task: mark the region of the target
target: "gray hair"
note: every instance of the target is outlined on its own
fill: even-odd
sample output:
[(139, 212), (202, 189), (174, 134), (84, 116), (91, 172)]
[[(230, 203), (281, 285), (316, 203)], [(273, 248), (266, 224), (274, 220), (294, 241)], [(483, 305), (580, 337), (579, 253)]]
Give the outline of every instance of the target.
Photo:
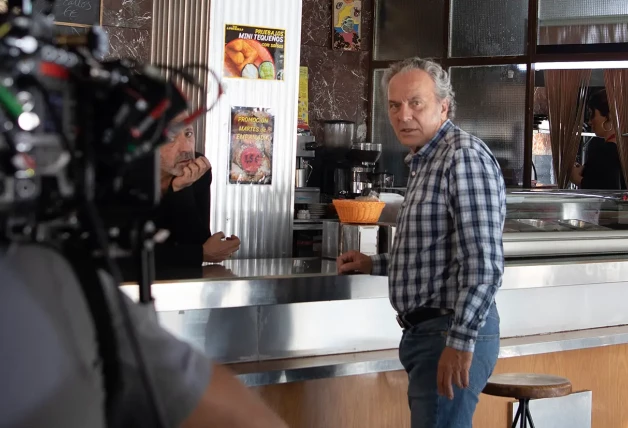
[(417, 69), (425, 72), (431, 77), (435, 84), (435, 96), (441, 101), (446, 99), (449, 105), (448, 114), (448, 118), (453, 120), (455, 117), (456, 106), (455, 99), (455, 93), (452, 88), (450, 76), (438, 63), (428, 59), (422, 59), (418, 57), (414, 57), (392, 64), (385, 72), (381, 81), (385, 97), (387, 98), (388, 87), (391, 80), (397, 74)]

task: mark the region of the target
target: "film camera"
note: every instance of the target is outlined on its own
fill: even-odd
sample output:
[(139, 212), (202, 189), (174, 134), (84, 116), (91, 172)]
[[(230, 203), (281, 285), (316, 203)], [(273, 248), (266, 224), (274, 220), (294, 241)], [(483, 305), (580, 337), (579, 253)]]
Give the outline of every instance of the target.
[[(102, 29), (94, 26), (86, 36), (55, 36), (51, 1), (44, 3), (42, 14), (30, 14), (30, 1), (8, 2), (0, 16), (0, 175), (0, 237), (13, 241), (63, 242), (69, 239), (80, 240), (94, 248), (95, 253), (112, 257), (142, 251), (155, 233), (149, 216), (159, 200), (158, 153), (156, 149), (174, 129), (169, 127), (173, 118), (187, 108), (186, 99), (172, 80), (163, 78), (165, 67), (139, 65), (130, 60), (98, 61), (109, 45)], [(199, 84), (187, 69), (167, 70), (205, 93), (220, 93), (220, 87), (210, 89)], [(178, 126), (186, 125), (208, 110), (204, 105)]]
[[(69, 260), (73, 257), (81, 261), (73, 263), (97, 330), (108, 400), (115, 388), (117, 355), (108, 318), (107, 303), (95, 270), (105, 269), (119, 282), (121, 276), (114, 259), (121, 257), (136, 259), (140, 266), (140, 303), (151, 303), (150, 290), (153, 273), (153, 247), (156, 231), (151, 218), (160, 196), (157, 146), (212, 108), (222, 92), (220, 84), (213, 73), (200, 64), (178, 69), (165, 66), (140, 65), (128, 60), (101, 61), (108, 47), (107, 35), (97, 27), (92, 27), (87, 35), (73, 36), (56, 35), (52, 13), (54, 1), (38, 2), (38, 13), (33, 13), (32, 1), (0, 0), (0, 250), (15, 242), (37, 243), (54, 246)], [(117, 292), (124, 325), (139, 366), (141, 375), (158, 421), (164, 421), (122, 294)], [(173, 119), (189, 106), (174, 80), (163, 75), (176, 76), (201, 92), (210, 105), (202, 105), (181, 122), (171, 125)], [(199, 83), (193, 73), (202, 69), (213, 87)]]

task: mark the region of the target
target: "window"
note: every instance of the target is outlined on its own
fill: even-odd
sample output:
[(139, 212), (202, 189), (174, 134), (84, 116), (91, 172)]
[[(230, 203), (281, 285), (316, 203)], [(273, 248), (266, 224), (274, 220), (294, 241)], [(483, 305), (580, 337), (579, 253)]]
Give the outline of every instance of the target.
[(515, 65), (499, 65), (501, 66), (452, 67), (450, 71), (458, 105), (455, 123), (466, 131), (482, 139), (489, 147), (499, 162), (507, 185), (512, 187), (521, 185), (523, 174), (523, 162), (526, 82), (526, 67)]
[(528, 0), (502, 0), (498, 1), (476, 0), (451, 0), (451, 24), (449, 52), (451, 57), (496, 56), (512, 56), (525, 54), (527, 35)]

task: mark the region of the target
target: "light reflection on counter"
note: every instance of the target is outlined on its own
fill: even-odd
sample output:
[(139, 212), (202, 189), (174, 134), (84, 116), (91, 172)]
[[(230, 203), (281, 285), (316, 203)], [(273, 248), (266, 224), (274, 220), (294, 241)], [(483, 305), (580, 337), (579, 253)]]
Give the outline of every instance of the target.
[(249, 278), (290, 277), (302, 275), (315, 276), (322, 276), (337, 275), (336, 264), (334, 260), (329, 260), (317, 258), (276, 258), (272, 259), (241, 259), (227, 260), (221, 264), (208, 264), (203, 267), (203, 278), (212, 278), (229, 277), (242, 279)]

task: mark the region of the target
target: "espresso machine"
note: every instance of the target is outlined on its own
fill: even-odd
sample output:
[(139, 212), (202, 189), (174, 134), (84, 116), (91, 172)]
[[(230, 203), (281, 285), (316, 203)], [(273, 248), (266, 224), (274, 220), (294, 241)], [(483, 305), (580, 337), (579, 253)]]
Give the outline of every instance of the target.
[(294, 202), (293, 235), (293, 257), (320, 257), (321, 253), (322, 229), (322, 224), (317, 214), (321, 214), (320, 193), (320, 188), (312, 185), (312, 173), (314, 169), (313, 165), (316, 159), (316, 152), (317, 146), (314, 135), (297, 135), (297, 141)]
[(314, 182), (320, 186), (322, 194), (329, 200), (340, 198), (353, 198), (362, 194), (365, 190), (373, 187), (373, 180), (377, 162), (382, 152), (382, 145), (373, 143), (359, 143), (355, 141), (355, 122), (344, 120), (324, 120), (323, 125), (323, 141), (317, 153), (317, 171), (314, 177)]
[(297, 135), (296, 163), (295, 180), (295, 212), (299, 205), (315, 204), (319, 202), (320, 196), (320, 188), (308, 186), (314, 168), (313, 165), (316, 155), (316, 151), (317, 145), (315, 141), (315, 137), (310, 135)]
[(375, 174), (376, 164), (381, 155), (383, 145), (375, 143), (353, 143), (347, 155), (348, 162), (351, 165), (350, 170), (349, 192), (351, 196), (355, 197), (363, 194), (373, 187), (373, 175)]
[(298, 135), (297, 138), (296, 163), (295, 180), (295, 188), (304, 188), (306, 187), (312, 173), (313, 168), (312, 164), (316, 154), (317, 145), (316, 144), (315, 137), (310, 135)]

